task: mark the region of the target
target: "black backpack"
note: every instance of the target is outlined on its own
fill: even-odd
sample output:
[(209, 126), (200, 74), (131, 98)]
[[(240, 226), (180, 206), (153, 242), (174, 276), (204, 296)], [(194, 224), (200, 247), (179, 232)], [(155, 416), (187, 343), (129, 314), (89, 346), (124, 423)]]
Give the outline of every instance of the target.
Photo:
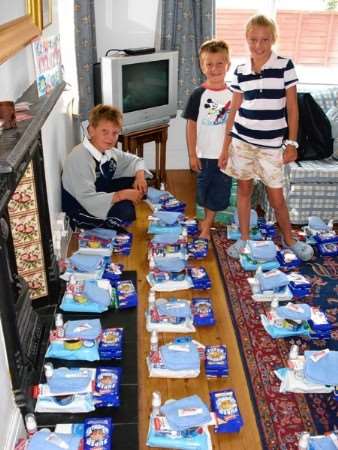
[(313, 98), (310, 93), (298, 93), (299, 122), (298, 139), (299, 146), (298, 151), (298, 161), (307, 160), (318, 160), (326, 158), (332, 155), (333, 151), (333, 141), (330, 121), (323, 110)]

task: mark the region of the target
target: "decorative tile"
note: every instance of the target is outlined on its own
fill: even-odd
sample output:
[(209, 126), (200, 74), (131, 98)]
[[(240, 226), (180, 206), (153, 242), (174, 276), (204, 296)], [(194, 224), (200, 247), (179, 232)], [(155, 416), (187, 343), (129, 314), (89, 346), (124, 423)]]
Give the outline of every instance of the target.
[(39, 229), (38, 218), (36, 213), (28, 213), (25, 215), (11, 216), (11, 223), (12, 235), (15, 246), (19, 246), (36, 241), (40, 241), (40, 236)]
[(19, 273), (23, 276), (25, 272), (44, 268), (43, 256), (43, 252), (41, 244), (39, 243), (28, 244), (21, 247), (16, 247), (15, 250), (17, 264)]
[(28, 182), (20, 182), (17, 187), (8, 205), (9, 214), (11, 215), (24, 213), (33, 211), (37, 208), (35, 192), (34, 185), (32, 181)]

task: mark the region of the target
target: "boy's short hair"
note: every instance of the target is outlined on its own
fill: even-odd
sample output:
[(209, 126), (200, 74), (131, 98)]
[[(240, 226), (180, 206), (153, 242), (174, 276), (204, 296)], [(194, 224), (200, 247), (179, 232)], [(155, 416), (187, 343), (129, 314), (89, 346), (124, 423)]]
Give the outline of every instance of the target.
[(230, 58), (230, 53), (228, 44), (223, 40), (221, 40), (211, 39), (206, 41), (200, 46), (199, 53), (200, 60), (202, 56), (207, 53), (223, 53), (226, 59), (229, 60)]
[(277, 26), (274, 20), (264, 15), (258, 14), (259, 15), (252, 16), (249, 20), (246, 25), (246, 36), (248, 33), (252, 28), (257, 26), (269, 28), (273, 37), (273, 41), (276, 42), (278, 33), (277, 32)]
[(89, 125), (93, 126), (95, 129), (98, 125), (101, 120), (106, 120), (112, 122), (122, 128), (123, 121), (123, 117), (122, 112), (117, 108), (109, 105), (99, 104), (90, 110), (89, 117)]

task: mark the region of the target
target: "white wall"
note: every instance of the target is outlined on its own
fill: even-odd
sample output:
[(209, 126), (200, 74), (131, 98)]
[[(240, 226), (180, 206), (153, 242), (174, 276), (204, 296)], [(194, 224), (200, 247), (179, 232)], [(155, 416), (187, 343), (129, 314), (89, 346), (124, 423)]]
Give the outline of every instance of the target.
[[(98, 58), (104, 55), (107, 50), (111, 48), (118, 49), (147, 46), (156, 48), (159, 36), (159, 0), (147, 0), (145, 3), (138, 0), (116, 0), (113, 2), (110, 0), (95, 0), (96, 30)], [(179, 111), (176, 119), (171, 120), (167, 145), (167, 156), (166, 165), (167, 169), (185, 169), (189, 167), (185, 140), (185, 120), (180, 117), (181, 112)], [(145, 145), (145, 150), (144, 154), (146, 163), (149, 168), (154, 168), (154, 144), (150, 143)]]

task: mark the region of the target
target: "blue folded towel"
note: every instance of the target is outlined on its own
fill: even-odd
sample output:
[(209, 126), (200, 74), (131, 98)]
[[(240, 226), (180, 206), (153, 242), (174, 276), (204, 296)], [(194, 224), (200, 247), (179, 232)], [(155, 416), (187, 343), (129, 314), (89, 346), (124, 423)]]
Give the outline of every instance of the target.
[(52, 394), (57, 394), (65, 392), (69, 392), (76, 393), (83, 391), (87, 387), (90, 382), (91, 378), (91, 374), (88, 370), (81, 368), (70, 368), (63, 367), (56, 369), (54, 369), (53, 374), (47, 381), (49, 387)]
[(91, 272), (97, 270), (102, 264), (102, 260), (103, 262), (102, 256), (96, 255), (90, 255), (78, 253), (74, 253), (71, 257), (70, 259), (71, 265), (81, 272)]
[(98, 237), (96, 238), (107, 240), (112, 240), (116, 238), (117, 232), (114, 230), (102, 228), (93, 228), (95, 229), (88, 230), (85, 234), (89, 233), (88, 234), (88, 235)]
[(252, 259), (256, 260), (267, 261), (271, 261), (275, 259), (276, 257), (276, 247), (273, 241), (254, 241), (250, 240), (249, 239), (248, 244), (250, 251), (250, 255)]
[(28, 450), (59, 450), (66, 447), (59, 445), (63, 442), (68, 445), (67, 450), (78, 450), (80, 445), (81, 437), (70, 434), (53, 433), (47, 429), (43, 429), (35, 433), (30, 439), (28, 445)]
[(162, 197), (166, 195), (167, 196), (171, 196), (171, 194), (167, 191), (160, 190), (152, 187), (149, 187), (147, 193), (147, 198), (149, 199), (151, 203), (155, 203), (155, 204), (159, 203)]
[(158, 234), (154, 236), (151, 242), (154, 244), (175, 244), (178, 240), (180, 236), (180, 234), (178, 233), (165, 233), (161, 234)]
[(60, 307), (63, 311), (69, 312), (73, 312), (96, 313), (101, 313), (105, 311), (107, 311), (108, 308), (104, 306), (97, 303), (92, 302), (88, 301), (84, 303), (79, 303), (75, 301), (72, 297), (65, 295), (62, 300), (62, 304), (61, 302)]
[[(292, 304), (291, 302), (290, 307), (285, 306), (281, 306), (276, 309), (276, 311), (279, 317), (286, 319), (297, 320), (309, 320), (311, 317), (311, 309), (309, 305), (305, 304)], [(295, 308), (300, 308), (304, 311), (301, 311)]]
[(96, 281), (94, 280), (86, 280), (85, 283), (84, 291), (84, 295), (88, 298), (88, 300), (103, 306), (108, 307), (110, 304), (112, 299), (111, 298), (109, 291), (98, 286)]
[(178, 212), (157, 211), (156, 211), (153, 215), (165, 224), (169, 225), (173, 225), (177, 223), (183, 217), (182, 213)]
[(270, 271), (263, 273), (264, 272), (258, 273), (256, 277), (258, 280), (262, 291), (271, 290), (273, 290), (281, 287), (286, 286), (290, 283), (288, 278), (284, 273), (277, 269), (274, 270)]
[(318, 216), (309, 216), (308, 221), (308, 226), (312, 229), (320, 231), (327, 231), (328, 229), (328, 225)]
[(68, 339), (76, 339), (93, 340), (97, 338), (101, 333), (101, 324), (99, 319), (85, 319), (81, 320), (77, 320), (71, 321), (66, 322), (64, 327), (65, 329), (65, 337)]
[[(251, 209), (250, 214), (250, 228), (256, 227), (257, 226), (258, 218), (257, 212), (255, 210)], [(234, 221), (236, 225), (239, 225), (239, 221), (237, 208), (234, 213)]]
[(178, 257), (155, 257), (154, 260), (155, 267), (161, 271), (168, 272), (180, 272), (186, 268), (186, 260), (183, 259)]
[(314, 355), (318, 352), (310, 351), (304, 351), (305, 360), (304, 373), (305, 378), (315, 383), (334, 386), (338, 384), (338, 351), (330, 351), (324, 356), (315, 362), (311, 357), (314, 353)]
[(184, 318), (189, 317), (191, 316), (191, 312), (190, 303), (184, 300), (169, 300), (165, 302), (158, 302), (156, 306), (158, 311), (160, 315), (164, 315), (174, 317)]
[(332, 439), (328, 436), (323, 436), (319, 438), (310, 438), (310, 443), (309, 450), (337, 450), (337, 448)]
[(174, 225), (161, 225), (154, 223), (150, 223), (149, 227), (148, 228), (148, 233), (151, 234), (157, 235), (158, 234), (168, 234), (166, 233), (175, 234), (181, 234), (182, 230), (182, 226), (180, 224)]
[(195, 344), (190, 342), (183, 344), (168, 344), (160, 347), (160, 352), (164, 361), (166, 368), (170, 370), (198, 370), (200, 366), (200, 360), (199, 353)]
[(294, 331), (284, 328), (277, 327), (273, 325), (272, 326), (265, 315), (261, 315), (261, 318), (262, 324), (265, 330), (271, 337), (276, 339), (281, 338), (296, 336), (309, 336), (310, 333), (308, 328), (306, 328), (303, 324), (301, 327)]
[[(161, 408), (161, 413), (165, 415), (171, 428), (177, 431), (182, 431), (188, 428), (203, 425), (211, 421), (211, 416), (207, 406), (197, 395), (191, 395), (193, 396), (186, 397), (179, 400), (165, 403)], [(194, 410), (199, 412), (193, 414)]]

